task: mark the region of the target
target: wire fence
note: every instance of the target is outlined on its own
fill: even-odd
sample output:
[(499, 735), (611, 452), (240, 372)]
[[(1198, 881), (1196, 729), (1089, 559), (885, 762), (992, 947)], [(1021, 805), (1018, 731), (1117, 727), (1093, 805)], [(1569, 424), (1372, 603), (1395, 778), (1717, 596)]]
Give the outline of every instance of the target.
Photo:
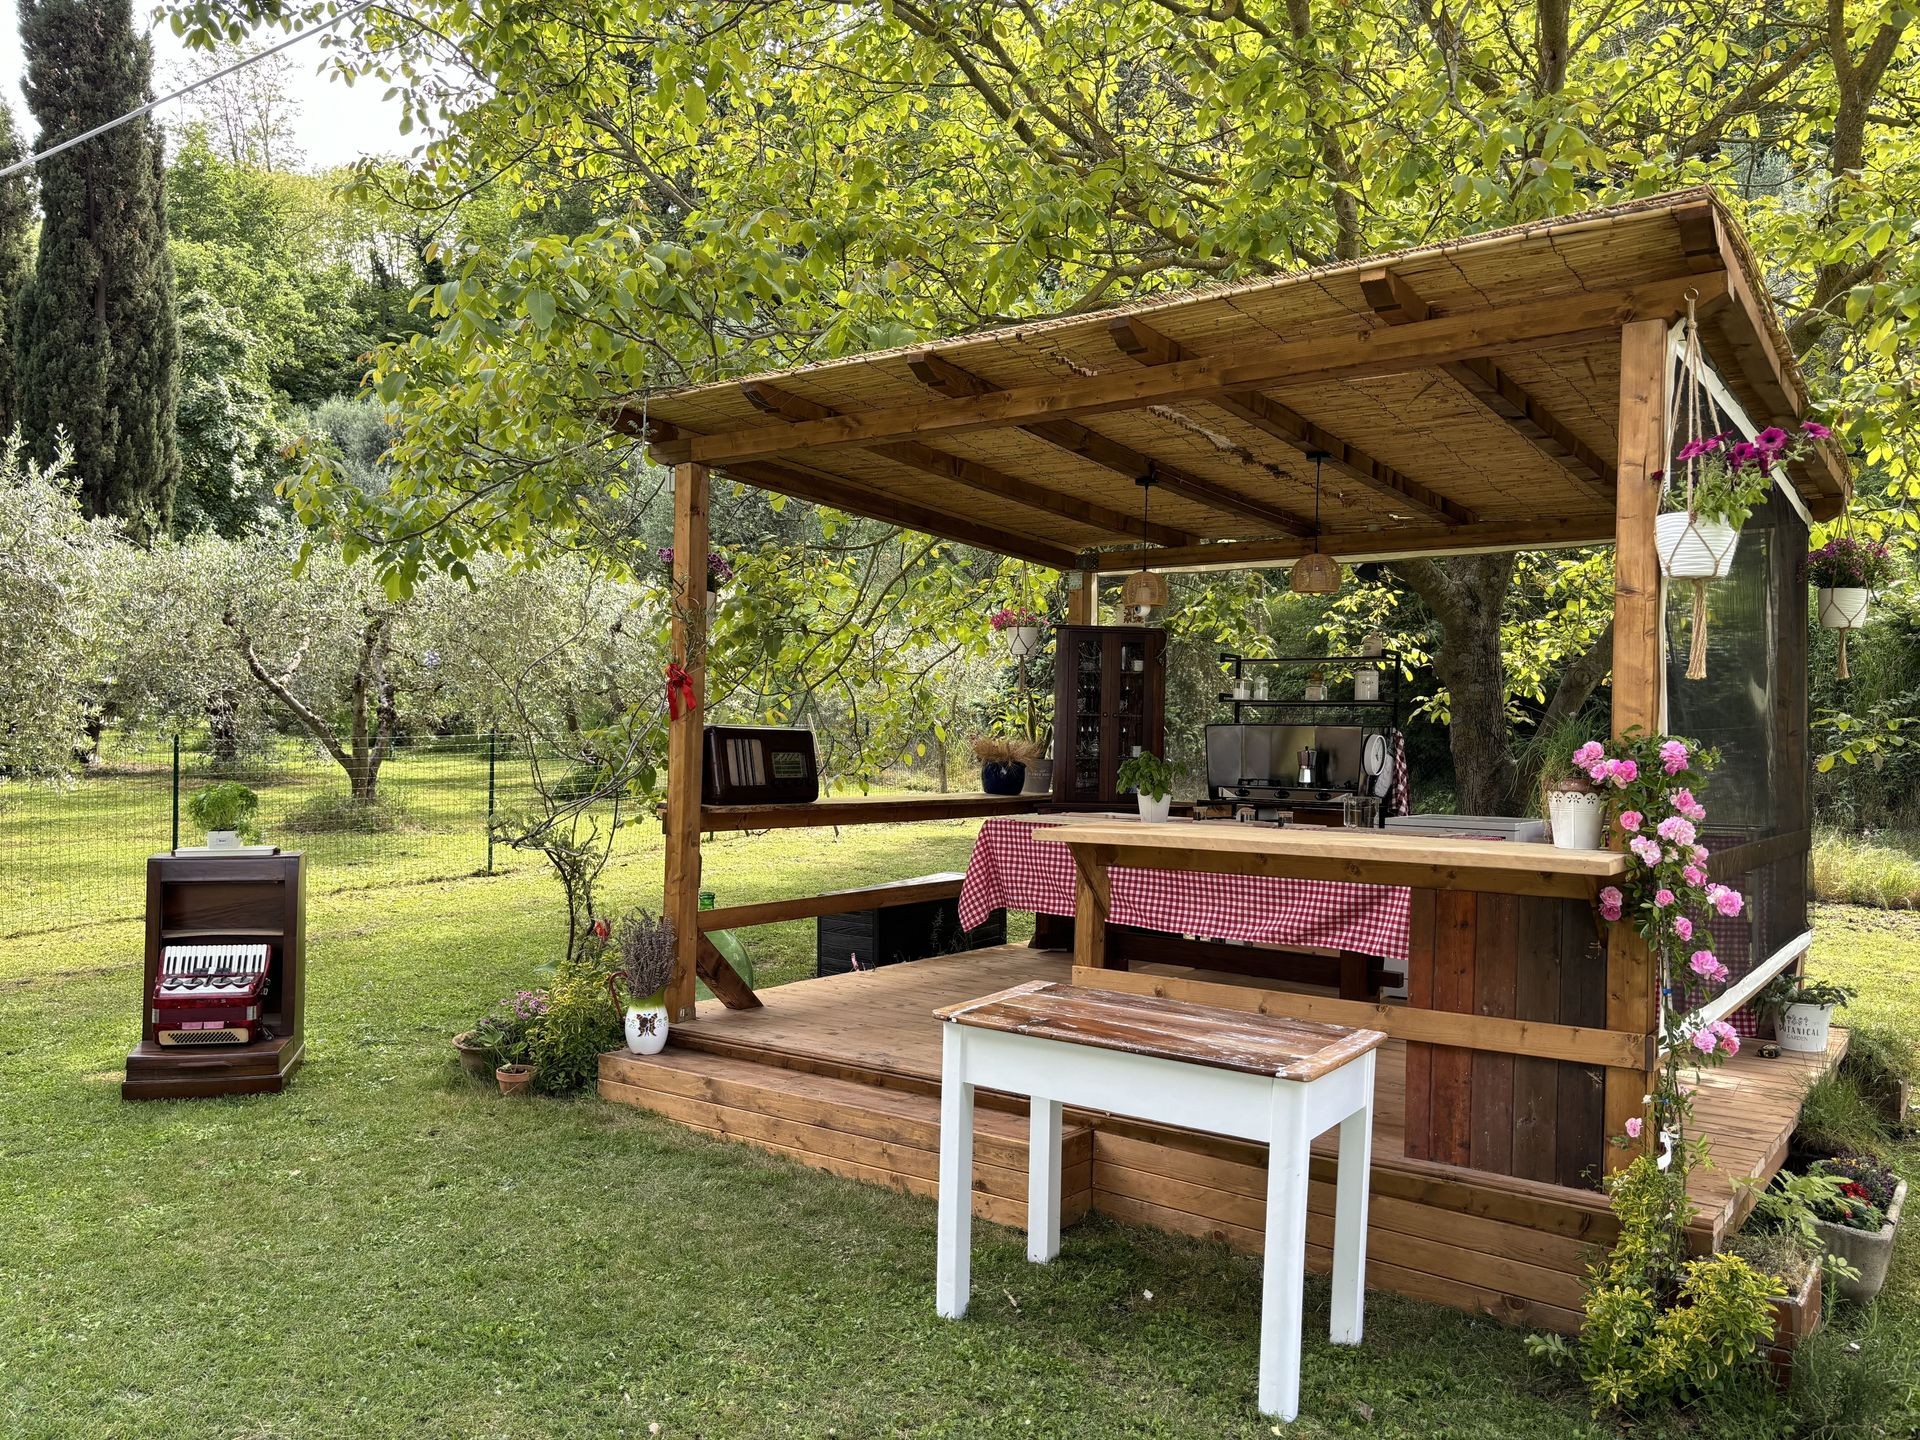
[[(149, 855), (205, 842), (186, 808), (194, 792), (212, 783), (237, 780), (257, 792), (262, 841), (307, 854), (309, 893), (381, 887), (511, 871), (544, 864), (541, 856), (493, 842), (490, 821), (532, 804), (537, 798), (526, 748), (508, 735), (472, 733), (421, 737), (398, 744), (380, 762), (372, 805), (352, 801), (346, 770), (316, 743), (280, 736), (262, 751), (224, 760), (210, 751), (203, 737), (148, 734), (106, 738), (97, 761), (66, 782), (0, 782), (0, 936), (15, 936), (138, 917), (143, 913), (145, 864)], [(628, 824), (617, 839), (622, 850), (646, 845), (653, 827)], [(548, 780), (565, 773), (557, 758)]]

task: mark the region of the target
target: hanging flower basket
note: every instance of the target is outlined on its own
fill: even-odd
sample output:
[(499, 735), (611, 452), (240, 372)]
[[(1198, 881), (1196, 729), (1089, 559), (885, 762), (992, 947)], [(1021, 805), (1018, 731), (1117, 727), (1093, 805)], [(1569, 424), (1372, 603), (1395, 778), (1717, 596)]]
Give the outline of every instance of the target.
[(1683, 511), (1659, 515), (1656, 519), (1656, 545), (1663, 571), (1671, 578), (1706, 581), (1724, 578), (1729, 574), (1737, 548), (1739, 531), (1728, 522), (1694, 515)]
[(1866, 625), (1874, 590), (1887, 582), (1889, 566), (1887, 546), (1842, 533), (1807, 554), (1802, 574), (1816, 587), (1818, 620), (1822, 628), (1839, 632), (1836, 674), (1839, 679), (1848, 679), (1848, 633)]
[(1004, 640), (1011, 655), (1017, 659), (1027, 659), (1039, 651), (1045, 622), (1043, 618), (1030, 610), (1008, 607), (995, 612), (990, 618), (991, 629)]

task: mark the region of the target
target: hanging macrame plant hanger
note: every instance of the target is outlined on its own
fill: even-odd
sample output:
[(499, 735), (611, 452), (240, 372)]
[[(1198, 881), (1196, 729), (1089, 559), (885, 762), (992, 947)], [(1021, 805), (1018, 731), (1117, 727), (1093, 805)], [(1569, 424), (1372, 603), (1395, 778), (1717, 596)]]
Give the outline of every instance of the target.
[[(1731, 561), (1731, 544), (1719, 543), (1703, 529), (1694, 508), (1698, 471), (1704, 457), (1684, 442), (1669, 453), (1688, 452), (1684, 461), (1685, 531), (1681, 541), (1662, 554), (1662, 563), (1670, 578), (1687, 580), (1692, 590), (1690, 641), (1686, 679), (1695, 680), (1706, 678), (1709, 613), (1707, 587)], [(1699, 441), (1724, 431), (1717, 425), (1722, 417), (1702, 375), (1703, 360), (1693, 295), (1689, 293), (1681, 367), (1676, 387), (1675, 411), (1684, 419), (1684, 441)], [(1712, 561), (1713, 575), (1674, 575), (1668, 561), (1689, 551), (1689, 542)], [(1674, 465), (1670, 461), (1662, 483), (1663, 493), (1679, 488)], [(1717, 426), (1711, 432), (1702, 425), (1704, 403), (1706, 422)]]

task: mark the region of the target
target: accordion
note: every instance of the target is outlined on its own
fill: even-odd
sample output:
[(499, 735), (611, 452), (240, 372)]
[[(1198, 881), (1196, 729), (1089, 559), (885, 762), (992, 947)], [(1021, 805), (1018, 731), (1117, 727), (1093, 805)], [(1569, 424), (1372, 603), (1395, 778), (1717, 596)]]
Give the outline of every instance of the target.
[(157, 1042), (163, 1046), (248, 1045), (261, 1035), (262, 997), (270, 976), (271, 946), (256, 943), (168, 945), (163, 950), (151, 1000)]

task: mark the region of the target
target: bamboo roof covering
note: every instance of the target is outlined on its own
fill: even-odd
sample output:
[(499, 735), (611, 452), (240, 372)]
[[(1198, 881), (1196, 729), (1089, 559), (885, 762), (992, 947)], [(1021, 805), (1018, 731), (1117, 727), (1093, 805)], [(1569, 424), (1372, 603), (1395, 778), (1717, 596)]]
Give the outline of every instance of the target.
[[(629, 403), (618, 419), (665, 463), (696, 464), (756, 486), (1062, 568), (1281, 562), (1318, 547), (1348, 559), (1601, 542), (1613, 537), (1623, 324), (1651, 318), (1678, 319), (1694, 301), (1708, 358), (1756, 425), (1803, 418), (1810, 403), (1744, 237), (1712, 191), (1699, 189), (1253, 282), (1209, 286), (1080, 314), (680, 390)], [(1815, 517), (1836, 514), (1850, 485), (1843, 453), (1826, 443), (1791, 478)]]

